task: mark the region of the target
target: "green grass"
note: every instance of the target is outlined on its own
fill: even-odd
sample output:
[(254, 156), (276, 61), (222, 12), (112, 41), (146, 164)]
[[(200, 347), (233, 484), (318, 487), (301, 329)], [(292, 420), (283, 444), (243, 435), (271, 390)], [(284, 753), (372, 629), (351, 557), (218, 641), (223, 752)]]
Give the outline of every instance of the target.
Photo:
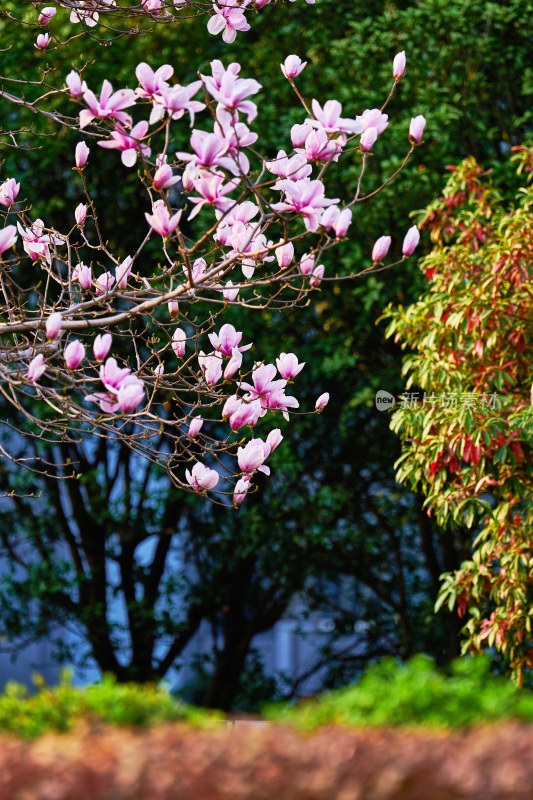
[(166, 689), (151, 685), (143, 685), (131, 683), (119, 684), (110, 676), (105, 676), (101, 683), (81, 688), (72, 687), (70, 673), (64, 672), (59, 687), (45, 687), (37, 678), (38, 692), (30, 695), (25, 687), (15, 683), (8, 684), (0, 698), (0, 731), (13, 733), (26, 738), (33, 738), (50, 731), (69, 731), (76, 722), (81, 720), (98, 721), (116, 725), (145, 727), (161, 722), (185, 721), (191, 724), (205, 726), (217, 718), (215, 714), (206, 712), (184, 704), (170, 695)]
[(460, 659), (452, 663), (446, 671), (437, 669), (431, 658), (424, 656), (417, 656), (408, 662), (400, 664), (390, 657), (366, 669), (356, 685), (329, 693), (295, 707), (280, 704), (266, 708), (265, 715), (268, 720), (293, 724), (304, 731), (326, 724), (338, 724), (346, 726), (376, 726), (381, 725), (453, 729), (484, 723), (514, 719), (533, 722), (533, 692), (517, 688), (509, 679), (491, 674), (489, 659), (482, 657)]

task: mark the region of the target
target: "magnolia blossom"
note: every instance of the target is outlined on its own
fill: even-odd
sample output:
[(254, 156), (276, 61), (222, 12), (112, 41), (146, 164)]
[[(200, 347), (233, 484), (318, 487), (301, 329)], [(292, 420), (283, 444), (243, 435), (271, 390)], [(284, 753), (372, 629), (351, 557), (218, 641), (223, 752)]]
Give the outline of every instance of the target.
[(206, 491), (212, 489), (217, 485), (220, 476), (217, 471), (209, 468), (200, 462), (197, 462), (190, 473), (188, 468), (185, 473), (187, 482), (197, 491)]
[(314, 268), (309, 280), (309, 285), (314, 288), (317, 288), (320, 284), (322, 280), (324, 275), (325, 269), (324, 265), (319, 265)]
[(47, 319), (45, 324), (46, 330), (46, 335), (48, 339), (53, 340), (57, 338), (60, 334), (62, 326), (62, 314), (59, 312), (53, 312)]
[(79, 73), (73, 70), (66, 76), (66, 84), (72, 97), (77, 98), (83, 95), (86, 90), (87, 92), (87, 86), (86, 82), (81, 80)]
[(135, 91), (139, 97), (146, 98), (151, 98), (155, 95), (168, 88), (169, 86), (167, 82), (173, 74), (174, 70), (172, 66), (167, 64), (163, 65), (154, 71), (146, 62), (140, 62), (136, 68), (135, 73), (141, 87)]
[(170, 315), (172, 319), (173, 318), (179, 315), (179, 304), (178, 300), (174, 299), (170, 299), (172, 300), (169, 300), (167, 306)]
[(133, 167), (137, 160), (139, 153), (142, 158), (148, 158), (151, 153), (151, 148), (141, 141), (146, 135), (149, 126), (147, 121), (143, 120), (136, 124), (128, 134), (121, 124), (117, 121), (115, 130), (111, 132), (111, 140), (100, 140), (96, 143), (101, 147), (109, 149), (117, 149), (122, 152), (121, 159), (123, 164), (127, 167)]
[(118, 405), (122, 413), (128, 414), (135, 410), (144, 399), (144, 384), (140, 379), (133, 375), (129, 375), (121, 382), (118, 390), (117, 399)]
[(402, 252), (404, 256), (409, 256), (413, 253), (419, 242), (420, 236), (417, 226), (415, 225), (410, 228), (407, 233), (404, 239), (402, 247)]
[(294, 246), (292, 242), (288, 242), (276, 248), (275, 253), (276, 258), (281, 269), (288, 267), (293, 260), (294, 256)]
[(0, 255), (13, 246), (17, 239), (17, 235), (15, 226), (9, 225), (0, 230)]
[(175, 231), (181, 218), (182, 211), (181, 209), (175, 214), (172, 217), (164, 201), (160, 199), (155, 202), (153, 206), (153, 214), (145, 213), (145, 217), (152, 228), (163, 237), (169, 236)]
[(426, 121), (423, 115), (419, 115), (416, 117), (411, 119), (410, 125), (409, 134), (410, 139), (417, 143), (420, 143), (426, 123)]
[(85, 141), (82, 141), (77, 143), (75, 151), (75, 161), (77, 169), (82, 169), (86, 165), (88, 157), (90, 150)]
[(195, 438), (198, 434), (203, 426), (204, 420), (200, 417), (196, 417), (191, 420), (188, 431), (187, 435), (191, 438)]
[(280, 353), (280, 356), (276, 360), (276, 365), (281, 376), (285, 379), (290, 379), (298, 375), (305, 365), (305, 362), (299, 363), (296, 355), (292, 353)]
[(87, 205), (80, 203), (75, 210), (75, 215), (76, 223), (82, 228), (86, 220), (87, 212)]
[(403, 75), (405, 70), (406, 64), (406, 58), (405, 51), (401, 51), (394, 57), (393, 64), (393, 76), (396, 80), (400, 79)]
[(233, 500), (234, 505), (238, 506), (242, 504), (251, 485), (251, 481), (250, 476), (245, 475), (237, 481), (234, 489)]
[(339, 201), (336, 199), (328, 199), (324, 197), (325, 188), (323, 183), (319, 180), (301, 180), (295, 181), (283, 180), (280, 185), (285, 195), (285, 201), (274, 204), (272, 208), (277, 211), (293, 211), (303, 216), (305, 227), (312, 232), (317, 230), (322, 209)]
[(162, 164), (156, 171), (154, 176), (153, 183), (154, 188), (159, 191), (168, 188), (180, 181), (179, 177), (173, 175), (171, 167), (167, 164)]
[(30, 227), (24, 229), (18, 221), (17, 226), (22, 237), (24, 249), (33, 260), (38, 260), (42, 258), (50, 263), (52, 257), (50, 251), (50, 244), (57, 245), (64, 244), (64, 239), (53, 234), (44, 233), (44, 224), (41, 219), (37, 219)]
[(232, 349), (231, 357), (224, 371), (224, 380), (230, 380), (238, 369), (241, 367), (243, 358), (242, 353), (237, 347)]
[(201, 351), (197, 359), (204, 376), (205, 382), (209, 385), (215, 385), (220, 379), (222, 375), (222, 357), (219, 352), (206, 355)]
[(315, 255), (304, 254), (301, 258), (299, 267), (301, 274), (306, 275), (312, 274), (315, 266)]
[(329, 393), (324, 393), (317, 398), (315, 405), (315, 410), (318, 412), (322, 411), (328, 403), (330, 398)]
[(91, 288), (92, 282), (92, 271), (90, 266), (86, 266), (81, 262), (72, 270), (72, 281), (79, 283), (82, 289), (87, 290)]
[(250, 25), (246, 22), (246, 18), (243, 11), (249, 4), (251, 0), (243, 0), (239, 4), (238, 0), (218, 0), (218, 5), (213, 3), (214, 16), (211, 17), (207, 25), (208, 32), (214, 35), (218, 34), (222, 32), (222, 38), (224, 42), (231, 43), (235, 40), (237, 31), (246, 31), (250, 29)]
[(104, 361), (108, 354), (112, 343), (112, 335), (108, 333), (104, 334), (100, 334), (96, 336), (93, 345), (93, 349), (94, 357), (99, 361)]
[(131, 127), (132, 121), (130, 115), (124, 112), (124, 109), (129, 107), (136, 102), (137, 96), (133, 90), (126, 89), (122, 89), (114, 93), (112, 85), (106, 78), (103, 82), (100, 97), (97, 99), (94, 93), (88, 89), (83, 93), (83, 99), (89, 108), (81, 111), (79, 117), (79, 124), (80, 128), (86, 127), (93, 119), (98, 118), (102, 119), (113, 118), (127, 127)]
[(28, 367), (27, 373), (27, 377), (29, 381), (35, 382), (41, 377), (45, 370), (46, 366), (44, 360), (44, 356), (41, 354), (39, 354), (33, 358)]
[(95, 291), (97, 295), (103, 294), (111, 290), (115, 283), (115, 278), (111, 272), (107, 271), (95, 279)]
[(362, 134), (360, 138), (360, 146), (364, 151), (369, 152), (372, 148), (377, 138), (378, 134), (376, 127), (368, 127)]
[(298, 76), (303, 70), (307, 64), (307, 61), (302, 62), (299, 56), (293, 54), (286, 57), (284, 63), (280, 65), (283, 75), (288, 79), (292, 79)]
[(20, 184), (13, 178), (9, 178), (0, 185), (0, 204), (6, 207), (10, 207), (15, 201), (20, 189)]
[(380, 262), (387, 254), (389, 250), (391, 243), (391, 236), (381, 236), (375, 243), (373, 247), (372, 254), (372, 262)]
[(52, 7), (46, 7), (41, 10), (38, 19), (38, 23), (44, 25), (48, 24), (55, 15), (56, 13), (56, 9)]
[(241, 402), (239, 406), (235, 409), (229, 418), (229, 423), (232, 430), (237, 430), (247, 425), (253, 426), (256, 425), (259, 419), (263, 414), (261, 401), (257, 399), (250, 402)]
[(173, 334), (172, 339), (172, 348), (174, 352), (177, 357), (183, 357), (185, 354), (185, 349), (187, 336), (184, 330), (180, 328), (176, 328)]
[(115, 270), (115, 277), (117, 284), (118, 288), (122, 290), (127, 288), (127, 281), (132, 269), (133, 262), (131, 256), (127, 256), (125, 260), (118, 265)]
[(270, 453), (270, 448), (268, 444), (259, 438), (253, 438), (243, 447), (239, 447), (237, 451), (237, 458), (239, 467), (243, 473), (253, 473), (257, 470), (269, 475), (271, 470), (266, 466), (263, 463)]
[(50, 36), (48, 33), (38, 34), (36, 42), (34, 46), (38, 49), (42, 49), (43, 50), (47, 48), (51, 40)]
[(243, 335), (242, 332), (238, 332), (233, 325), (226, 323), (221, 328), (218, 334), (214, 333), (209, 333), (209, 339), (214, 349), (220, 351), (223, 355), (230, 356), (235, 348), (242, 352), (249, 350), (252, 346), (252, 343), (238, 347)]
[(64, 358), (67, 369), (72, 370), (77, 369), (77, 368), (85, 357), (85, 346), (77, 339), (69, 343), (64, 350)]

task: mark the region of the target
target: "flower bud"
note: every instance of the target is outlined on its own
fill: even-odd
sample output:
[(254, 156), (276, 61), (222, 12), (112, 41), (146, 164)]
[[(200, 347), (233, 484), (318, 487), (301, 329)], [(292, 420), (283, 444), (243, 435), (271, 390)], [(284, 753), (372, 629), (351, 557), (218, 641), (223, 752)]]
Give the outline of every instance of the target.
[(200, 417), (196, 417), (191, 420), (188, 431), (188, 436), (191, 438), (195, 438), (201, 430), (204, 420)]
[(52, 7), (46, 7), (41, 10), (38, 19), (38, 23), (44, 25), (48, 24), (55, 15), (56, 13), (56, 9)]
[(288, 55), (284, 63), (280, 65), (283, 75), (288, 79), (292, 79), (298, 76), (306, 66), (307, 62), (302, 62), (299, 56), (295, 55)]
[(419, 115), (411, 120), (409, 132), (409, 138), (414, 142), (419, 143), (422, 137), (426, 123), (426, 121), (423, 115)]
[(78, 340), (74, 340), (68, 344), (64, 351), (64, 357), (67, 369), (72, 370), (77, 368), (85, 357), (85, 346)]
[(81, 141), (76, 145), (75, 154), (75, 161), (77, 169), (82, 169), (86, 165), (88, 157), (90, 150), (85, 141)]
[(87, 290), (91, 288), (92, 282), (92, 271), (90, 266), (87, 266), (80, 262), (74, 269), (72, 273), (72, 281), (79, 283), (82, 289)]
[(100, 361), (104, 361), (108, 354), (111, 347), (112, 341), (112, 335), (108, 333), (104, 334), (100, 334), (96, 336), (93, 345), (93, 352), (96, 360)]
[(391, 236), (381, 236), (375, 243), (373, 247), (372, 254), (372, 261), (376, 263), (382, 261), (386, 256), (389, 250), (391, 243)]
[(43, 34), (39, 34), (37, 38), (36, 42), (34, 46), (38, 49), (45, 50), (50, 42), (50, 37), (48, 33)]
[(417, 226), (415, 225), (410, 228), (407, 233), (404, 239), (402, 247), (402, 252), (404, 256), (409, 256), (413, 253), (419, 242), (420, 236)]
[(401, 51), (394, 57), (393, 64), (393, 76), (397, 81), (403, 76), (405, 69), (406, 64), (406, 60), (405, 51)]
[(77, 224), (81, 227), (83, 227), (86, 219), (87, 213), (87, 205), (80, 203), (75, 210), (75, 217)]
[(62, 316), (60, 312), (54, 312), (46, 319), (46, 335), (48, 339), (53, 340), (57, 338), (60, 334), (62, 325)]
[(179, 315), (179, 303), (177, 299), (172, 299), (168, 301), (167, 307), (169, 314), (172, 319)]
[(316, 401), (315, 406), (315, 410), (318, 412), (322, 411), (329, 402), (329, 393), (322, 393)]
[(185, 353), (186, 334), (184, 330), (180, 328), (176, 328), (173, 334), (172, 339), (172, 348), (174, 352), (177, 357), (183, 357)]
[(35, 382), (39, 379), (44, 372), (46, 368), (44, 361), (44, 356), (41, 354), (39, 354), (33, 358), (28, 367), (27, 376), (28, 380)]

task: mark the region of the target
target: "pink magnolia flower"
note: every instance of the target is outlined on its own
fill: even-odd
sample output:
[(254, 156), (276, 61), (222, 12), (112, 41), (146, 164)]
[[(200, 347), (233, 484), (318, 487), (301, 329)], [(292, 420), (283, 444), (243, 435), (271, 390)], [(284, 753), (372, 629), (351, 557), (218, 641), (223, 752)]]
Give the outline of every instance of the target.
[(38, 23), (43, 25), (47, 25), (56, 14), (56, 9), (52, 7), (46, 7), (41, 10), (38, 19)]
[(185, 471), (187, 481), (197, 492), (211, 490), (217, 485), (220, 476), (217, 471), (209, 468), (200, 462), (197, 462), (190, 473), (188, 469)]
[(404, 256), (411, 256), (418, 244), (420, 239), (420, 235), (416, 225), (410, 228), (407, 233), (404, 239), (402, 247), (402, 252)]
[(165, 89), (169, 86), (167, 82), (173, 74), (174, 68), (170, 65), (166, 64), (161, 66), (154, 72), (150, 66), (144, 62), (140, 62), (136, 68), (135, 73), (141, 88), (137, 90), (138, 97), (149, 98)]
[(196, 417), (191, 420), (188, 431), (188, 436), (191, 438), (195, 438), (198, 434), (203, 426), (204, 420), (200, 417)]
[(299, 363), (296, 355), (292, 353), (280, 353), (280, 355), (276, 360), (277, 369), (283, 379), (290, 379), (298, 375), (305, 365), (305, 362)]
[(175, 231), (181, 218), (182, 211), (181, 209), (175, 214), (171, 216), (167, 207), (164, 201), (160, 199), (153, 204), (152, 214), (145, 213), (145, 217), (152, 228), (163, 237), (169, 236)]
[(64, 358), (67, 369), (72, 370), (77, 369), (77, 368), (85, 357), (85, 346), (77, 339), (69, 343), (64, 350)]
[(87, 290), (91, 288), (92, 282), (92, 271), (90, 266), (86, 266), (81, 262), (72, 270), (72, 281), (79, 283), (82, 289)]
[(297, 152), (304, 154), (308, 161), (324, 162), (337, 161), (342, 150), (342, 142), (340, 138), (332, 139), (324, 129), (321, 128), (317, 130), (311, 129), (305, 140), (303, 151), (301, 148), (297, 148)]
[(309, 285), (314, 288), (319, 286), (323, 278), (325, 270), (324, 265), (319, 265), (314, 268), (309, 280)]
[(205, 381), (209, 385), (215, 385), (220, 379), (222, 375), (222, 356), (218, 353), (206, 355), (201, 351), (198, 357), (199, 364), (204, 376)]
[(294, 258), (294, 246), (292, 242), (288, 242), (277, 247), (275, 251), (275, 255), (279, 265), (281, 269), (288, 267)]
[(93, 345), (93, 349), (94, 357), (99, 361), (104, 361), (110, 350), (112, 342), (112, 335), (108, 333), (104, 334), (100, 334), (96, 336)]
[(393, 77), (398, 81), (403, 75), (405, 70), (406, 64), (406, 58), (405, 51), (401, 51), (394, 57), (393, 64)]
[(33, 358), (28, 367), (27, 374), (27, 379), (35, 383), (42, 375), (46, 371), (46, 366), (44, 360), (44, 356), (41, 354), (39, 354)]
[(244, 79), (239, 77), (228, 69), (222, 76), (218, 87), (215, 86), (214, 82), (210, 82), (204, 78), (208, 90), (211, 95), (220, 105), (224, 109), (231, 112), (240, 112), (246, 115), (249, 124), (257, 115), (257, 108), (256, 104), (246, 98), (256, 93), (261, 89), (261, 85), (254, 79)]
[[(272, 173), (277, 176), (291, 180), (298, 180), (308, 178), (312, 172), (312, 167), (303, 155), (297, 154), (289, 158), (286, 155), (285, 151), (280, 150), (275, 160), (265, 162), (266, 168)], [(306, 137), (311, 130), (308, 126), (301, 126), (306, 128)], [(278, 189), (281, 182), (277, 182), (273, 188)], [(305, 144), (305, 136), (301, 144)]]
[(237, 395), (233, 395), (228, 397), (224, 405), (222, 412), (222, 419), (224, 420), (232, 416), (237, 410), (243, 402)]
[(108, 391), (112, 393), (116, 393), (122, 384), (124, 380), (130, 376), (131, 372), (130, 368), (119, 368), (116, 359), (110, 356), (100, 367), (100, 379)]
[(167, 88), (163, 88), (153, 99), (154, 104), (150, 116), (150, 124), (153, 124), (163, 118), (166, 112), (172, 120), (177, 120), (183, 117), (186, 112), (188, 112), (191, 120), (191, 125), (194, 124), (195, 113), (201, 111), (205, 108), (205, 104), (191, 99), (203, 85), (199, 79), (186, 86), (177, 85)]
[(17, 222), (18, 229), (23, 239), (23, 245), (24, 249), (33, 260), (37, 260), (43, 258), (49, 263), (51, 262), (50, 243), (55, 245), (64, 244), (64, 240), (56, 235), (44, 233), (44, 224), (41, 219), (37, 219), (30, 227), (25, 229)]
[(280, 410), (283, 416), (287, 421), (289, 418), (288, 408), (299, 408), (299, 401), (294, 397), (285, 395), (284, 389), (280, 388), (268, 394), (266, 401), (266, 406), (273, 411)]
[(253, 473), (258, 470), (268, 475), (271, 471), (263, 463), (270, 453), (270, 447), (262, 440), (258, 438), (253, 438), (243, 447), (239, 447), (237, 451), (237, 458), (239, 467), (243, 473)]
[(337, 238), (344, 238), (352, 220), (352, 209), (346, 208), (341, 211), (338, 206), (329, 206), (323, 213), (319, 224), (326, 229), (333, 228)]
[(281, 70), (285, 78), (292, 79), (298, 76), (303, 70), (307, 64), (308, 61), (302, 62), (299, 56), (293, 54), (288, 56), (287, 56), (283, 64), (280, 64)]
[(274, 380), (277, 370), (273, 364), (263, 364), (254, 368), (252, 372), (252, 377), (253, 385), (246, 383), (242, 383), (242, 388), (246, 390), (249, 394), (249, 399), (261, 398), (263, 407), (267, 407), (267, 402), (270, 395), (274, 392), (285, 387), (288, 381), (284, 380)]
[(66, 83), (70, 93), (73, 98), (77, 98), (83, 95), (87, 90), (87, 85), (85, 81), (82, 82), (81, 77), (77, 71), (73, 70), (66, 76)]
[(180, 181), (179, 177), (173, 175), (172, 168), (167, 164), (163, 164), (156, 170), (153, 181), (154, 188), (159, 191), (168, 188)]
[(50, 36), (47, 32), (43, 34), (38, 34), (36, 42), (34, 46), (38, 49), (43, 50), (47, 48), (51, 40)]
[(293, 181), (285, 180), (280, 182), (280, 187), (285, 194), (285, 200), (273, 205), (272, 208), (277, 211), (294, 211), (304, 217), (304, 224), (308, 231), (313, 232), (317, 230), (322, 209), (337, 202), (339, 199), (328, 199), (324, 197), (324, 184), (319, 180), (303, 180)]
[(46, 319), (46, 335), (48, 339), (53, 340), (57, 338), (60, 334), (62, 326), (62, 316), (60, 312), (54, 312)]
[(111, 272), (107, 271), (95, 279), (95, 291), (97, 295), (103, 294), (111, 290), (115, 283), (115, 278)]
[(210, 333), (208, 337), (214, 349), (220, 351), (223, 355), (232, 356), (233, 349), (237, 349), (242, 352), (249, 350), (252, 347), (252, 343), (239, 347), (239, 344), (243, 336), (242, 332), (238, 332), (233, 325), (226, 323), (220, 329), (219, 333)]
[(229, 423), (232, 430), (237, 430), (247, 425), (254, 426), (262, 415), (263, 414), (261, 400), (257, 399), (250, 402), (241, 402), (237, 409), (233, 412), (229, 418)]
[(364, 128), (361, 118), (351, 119), (341, 118), (342, 106), (340, 102), (336, 100), (328, 100), (322, 108), (316, 99), (312, 99), (312, 109), (315, 119), (307, 119), (306, 124), (316, 127), (320, 127), (329, 133), (340, 132), (347, 132), (355, 134), (361, 133)]
[(216, 173), (209, 173), (202, 171), (199, 179), (194, 182), (194, 188), (201, 197), (190, 197), (190, 202), (196, 206), (188, 217), (189, 220), (193, 219), (200, 211), (204, 205), (212, 205), (217, 209), (223, 211), (227, 210), (232, 204), (232, 200), (226, 197), (227, 194), (234, 190), (239, 183), (237, 178), (230, 180), (224, 185), (224, 175)]
[(367, 152), (371, 151), (372, 147), (374, 145), (378, 135), (377, 129), (374, 127), (368, 127), (362, 134), (360, 138), (360, 145), (363, 150)]
[(235, 288), (232, 281), (228, 281), (225, 285), (223, 292), (223, 296), (225, 300), (229, 302), (233, 302), (237, 297), (239, 293), (239, 288)]
[(318, 412), (322, 411), (328, 403), (330, 398), (329, 393), (324, 393), (317, 398), (315, 405), (315, 410)]
[(87, 212), (87, 205), (80, 203), (75, 210), (75, 215), (76, 223), (82, 228), (86, 220)]
[(77, 143), (75, 151), (75, 161), (77, 169), (81, 169), (87, 164), (88, 157), (90, 150), (85, 141), (82, 141)]
[(20, 189), (20, 184), (13, 178), (9, 178), (0, 185), (0, 204), (6, 207), (10, 207), (15, 201)]
[(409, 133), (409, 138), (416, 143), (420, 142), (423, 134), (426, 123), (426, 121), (423, 115), (419, 115), (416, 117), (411, 119)]
[(168, 301), (167, 306), (169, 313), (172, 319), (173, 318), (179, 315), (179, 301), (175, 299), (172, 299)]
[(308, 275), (312, 273), (314, 269), (315, 265), (315, 255), (304, 254), (301, 259), (299, 267), (302, 275)]
[(119, 289), (123, 290), (127, 288), (127, 284), (128, 278), (131, 273), (133, 262), (131, 256), (127, 256), (125, 260), (118, 265), (115, 270), (115, 278)]
[(117, 399), (118, 405), (122, 413), (128, 414), (135, 410), (144, 399), (144, 385), (142, 381), (134, 375), (129, 375), (121, 382), (118, 390)]
[(224, 371), (224, 380), (230, 380), (238, 369), (241, 367), (243, 358), (242, 353), (238, 348), (234, 348), (232, 351), (231, 357)]
[(113, 93), (113, 88), (111, 83), (106, 78), (103, 82), (99, 100), (89, 88), (83, 93), (83, 99), (89, 108), (81, 111), (79, 117), (79, 122), (80, 128), (86, 127), (94, 118), (104, 119), (111, 118), (115, 119), (128, 127), (131, 127), (132, 121), (130, 116), (122, 110), (135, 104), (137, 97), (133, 90), (123, 89)]
[(176, 328), (173, 334), (172, 339), (172, 348), (174, 352), (177, 357), (183, 357), (185, 354), (186, 341), (187, 337), (185, 331), (180, 328)]
[(391, 236), (381, 236), (375, 243), (373, 247), (372, 254), (372, 261), (376, 263), (382, 261), (383, 258), (385, 258), (389, 250), (391, 243)]
[(17, 239), (16, 229), (14, 225), (9, 225), (0, 230), (0, 255), (13, 246)]
[(116, 129), (111, 132), (111, 140), (98, 140), (98, 145), (107, 149), (117, 149), (122, 152), (121, 159), (123, 164), (127, 167), (131, 167), (135, 165), (139, 153), (142, 158), (149, 157), (151, 153), (151, 149), (141, 141), (146, 135), (149, 126), (147, 121), (143, 120), (135, 125), (128, 135), (123, 126), (119, 123), (116, 124)]
[(207, 29), (209, 33), (216, 35), (222, 32), (222, 38), (224, 42), (231, 43), (235, 40), (237, 31), (246, 31), (250, 29), (249, 25), (246, 21), (244, 10), (249, 4), (251, 0), (243, 0), (240, 4), (235, 0), (218, 0), (218, 5), (213, 4), (214, 17), (213, 15), (208, 22)]
[(270, 453), (274, 451), (283, 439), (280, 429), (272, 429), (267, 436), (266, 442), (270, 449)]
[(379, 109), (375, 108), (376, 109), (366, 109), (361, 116), (356, 116), (356, 121), (361, 124), (363, 131), (365, 131), (370, 128), (375, 128), (377, 135), (381, 134), (388, 126), (388, 115), (382, 113)]
[(189, 161), (199, 167), (207, 167), (220, 165), (222, 158), (228, 150), (228, 143), (225, 138), (216, 133), (210, 133), (199, 130), (193, 130), (190, 140), (190, 144), (194, 151), (194, 155), (183, 152), (177, 152), (177, 157), (184, 161)]
[(251, 485), (250, 478), (249, 476), (244, 476), (237, 481), (234, 489), (233, 500), (233, 504), (237, 506), (241, 505), (244, 500), (249, 489)]

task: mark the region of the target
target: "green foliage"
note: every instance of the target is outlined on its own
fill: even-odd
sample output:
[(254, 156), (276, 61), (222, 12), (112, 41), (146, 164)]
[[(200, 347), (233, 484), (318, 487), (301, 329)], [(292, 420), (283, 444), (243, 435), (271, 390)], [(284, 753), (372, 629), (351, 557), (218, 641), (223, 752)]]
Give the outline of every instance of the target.
[(114, 725), (146, 727), (161, 722), (187, 722), (191, 724), (205, 726), (217, 719), (217, 714), (204, 712), (187, 705), (170, 695), (167, 690), (153, 684), (117, 683), (112, 676), (106, 675), (100, 683), (81, 688), (72, 686), (70, 673), (65, 669), (59, 686), (51, 688), (45, 686), (39, 678), (34, 679), (38, 689), (37, 693), (29, 694), (25, 686), (9, 682), (0, 698), (0, 731), (12, 733), (28, 738), (39, 736), (49, 731), (66, 731), (82, 720), (89, 722), (102, 722)]
[(272, 706), (265, 712), (269, 720), (291, 723), (306, 731), (328, 723), (350, 726), (424, 726), (450, 729), (511, 719), (533, 722), (533, 692), (517, 688), (504, 678), (490, 674), (490, 658), (482, 656), (453, 661), (447, 670), (438, 670), (430, 657), (419, 655), (402, 664), (389, 657), (367, 668), (356, 685), (323, 695), (315, 701), (308, 701), (294, 708), (286, 705)]

